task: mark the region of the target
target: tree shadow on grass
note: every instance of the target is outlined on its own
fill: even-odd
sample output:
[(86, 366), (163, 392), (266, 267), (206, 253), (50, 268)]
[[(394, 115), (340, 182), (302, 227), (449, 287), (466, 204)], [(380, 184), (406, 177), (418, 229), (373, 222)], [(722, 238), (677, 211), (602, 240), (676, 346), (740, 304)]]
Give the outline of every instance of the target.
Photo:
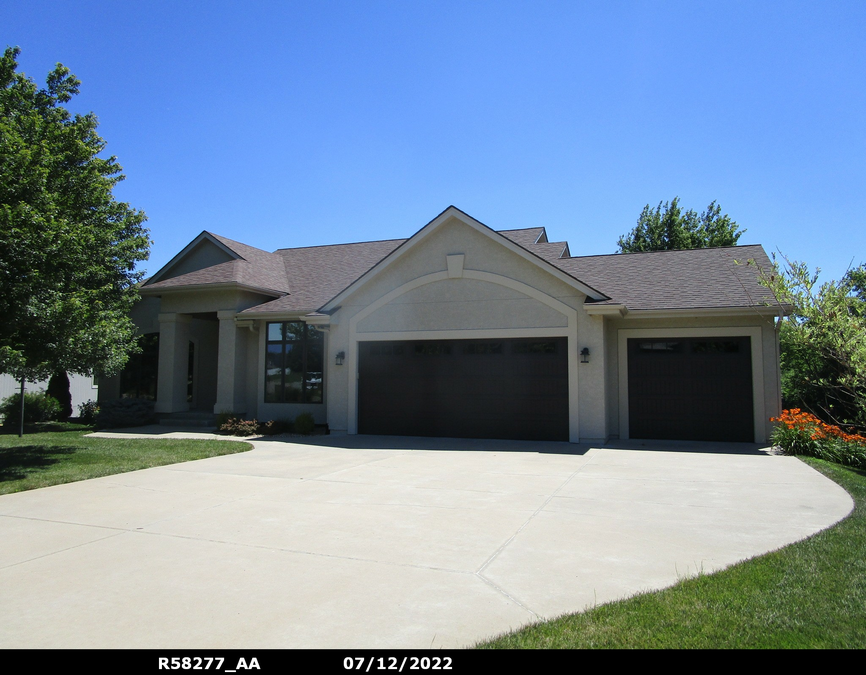
[(58, 463), (64, 457), (75, 453), (79, 448), (71, 446), (35, 445), (22, 446), (0, 449), (0, 483), (23, 479), (54, 464)]

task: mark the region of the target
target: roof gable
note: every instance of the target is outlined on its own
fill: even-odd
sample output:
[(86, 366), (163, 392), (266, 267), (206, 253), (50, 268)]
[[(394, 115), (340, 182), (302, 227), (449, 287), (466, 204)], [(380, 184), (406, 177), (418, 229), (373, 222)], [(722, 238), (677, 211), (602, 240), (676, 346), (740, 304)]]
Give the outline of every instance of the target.
[(204, 231), (143, 285), (142, 290), (175, 290), (186, 287), (219, 284), (227, 284), (259, 291), (273, 295), (279, 295), (289, 292), (284, 263), (280, 256)]
[[(497, 232), (452, 205), (447, 208), (413, 235), (398, 246), (384, 258), (370, 268), (351, 284), (343, 289), (321, 307), (320, 311), (326, 312), (331, 311), (341, 304), (346, 297), (368, 280), (381, 273), (424, 241), (445, 223), (454, 219), (487, 237), (494, 243), (502, 246), (528, 261), (541, 267), (554, 276), (574, 287), (594, 300), (604, 300), (608, 297), (586, 284), (515, 242), (512, 238)], [(533, 235), (532, 230), (520, 231), (506, 231), (513, 236), (519, 232), (530, 233), (523, 237), (516, 235), (524, 240)], [(542, 228), (537, 228), (536, 240), (544, 233)]]
[(237, 259), (242, 257), (230, 248), (219, 238), (207, 232), (203, 231), (148, 280), (145, 284), (150, 284), (176, 277)]

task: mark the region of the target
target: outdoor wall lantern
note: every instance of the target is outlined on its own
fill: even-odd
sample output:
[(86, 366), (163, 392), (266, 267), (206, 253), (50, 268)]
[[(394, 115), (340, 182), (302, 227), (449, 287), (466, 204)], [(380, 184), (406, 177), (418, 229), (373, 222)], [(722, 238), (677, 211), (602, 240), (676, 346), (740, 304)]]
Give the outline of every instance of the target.
[(341, 351), (336, 354), (336, 365), (339, 366), (343, 365), (343, 363), (345, 356), (345, 351)]
[(588, 348), (584, 347), (580, 352), (581, 362), (585, 364), (589, 362), (589, 357), (590, 353)]

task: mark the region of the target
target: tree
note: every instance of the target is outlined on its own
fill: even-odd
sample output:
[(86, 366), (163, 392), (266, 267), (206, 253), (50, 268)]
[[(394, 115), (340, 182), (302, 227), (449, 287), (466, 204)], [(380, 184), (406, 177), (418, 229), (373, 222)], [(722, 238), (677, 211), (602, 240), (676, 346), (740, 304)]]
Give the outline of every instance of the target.
[(863, 284), (866, 279), (866, 265), (850, 270), (842, 280), (817, 284), (819, 269), (813, 274), (804, 263), (789, 260), (783, 256), (784, 267), (776, 266), (772, 273), (762, 275), (762, 281), (774, 294), (780, 302), (792, 306), (791, 315), (781, 322), (780, 339), (783, 397), (786, 407), (802, 407), (827, 422), (866, 428), (866, 297)]
[(111, 191), (124, 177), (115, 157), (101, 157), (106, 142), (96, 133), (98, 123), (95, 114), (73, 115), (64, 107), (79, 90), (80, 82), (60, 63), (49, 73), (44, 90), (17, 70), (18, 48), (7, 48), (0, 60), (0, 318), (0, 373), (10, 373), (18, 379), (44, 379), (58, 371), (105, 375), (118, 371), (136, 346), (135, 328), (128, 313), (138, 296), (136, 285), (142, 274), (135, 271), (136, 263), (147, 259), (150, 244), (144, 213), (116, 200)]
[(720, 207), (714, 200), (701, 215), (692, 210), (683, 212), (679, 205), (679, 198), (675, 197), (671, 202), (660, 203), (654, 210), (647, 203), (639, 217), (636, 226), (628, 235), (618, 238), (619, 253), (729, 246), (736, 245), (739, 238), (746, 230), (738, 230), (738, 225), (726, 214), (722, 216)]
[(59, 418), (62, 422), (68, 420), (72, 415), (72, 397), (70, 387), (70, 381), (66, 372), (62, 370), (52, 374), (45, 393), (49, 396), (53, 397), (58, 403), (60, 407), (60, 414)]

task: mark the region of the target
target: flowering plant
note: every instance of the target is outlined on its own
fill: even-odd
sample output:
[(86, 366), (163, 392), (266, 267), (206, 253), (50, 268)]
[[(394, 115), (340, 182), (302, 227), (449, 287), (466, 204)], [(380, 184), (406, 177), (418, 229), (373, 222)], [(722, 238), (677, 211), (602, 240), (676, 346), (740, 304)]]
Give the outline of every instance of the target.
[(866, 437), (855, 433), (849, 433), (837, 426), (828, 424), (809, 413), (796, 408), (788, 410), (783, 410), (779, 417), (770, 418), (776, 425), (772, 435), (772, 442), (787, 454), (796, 455), (807, 455), (857, 467), (866, 467)]

